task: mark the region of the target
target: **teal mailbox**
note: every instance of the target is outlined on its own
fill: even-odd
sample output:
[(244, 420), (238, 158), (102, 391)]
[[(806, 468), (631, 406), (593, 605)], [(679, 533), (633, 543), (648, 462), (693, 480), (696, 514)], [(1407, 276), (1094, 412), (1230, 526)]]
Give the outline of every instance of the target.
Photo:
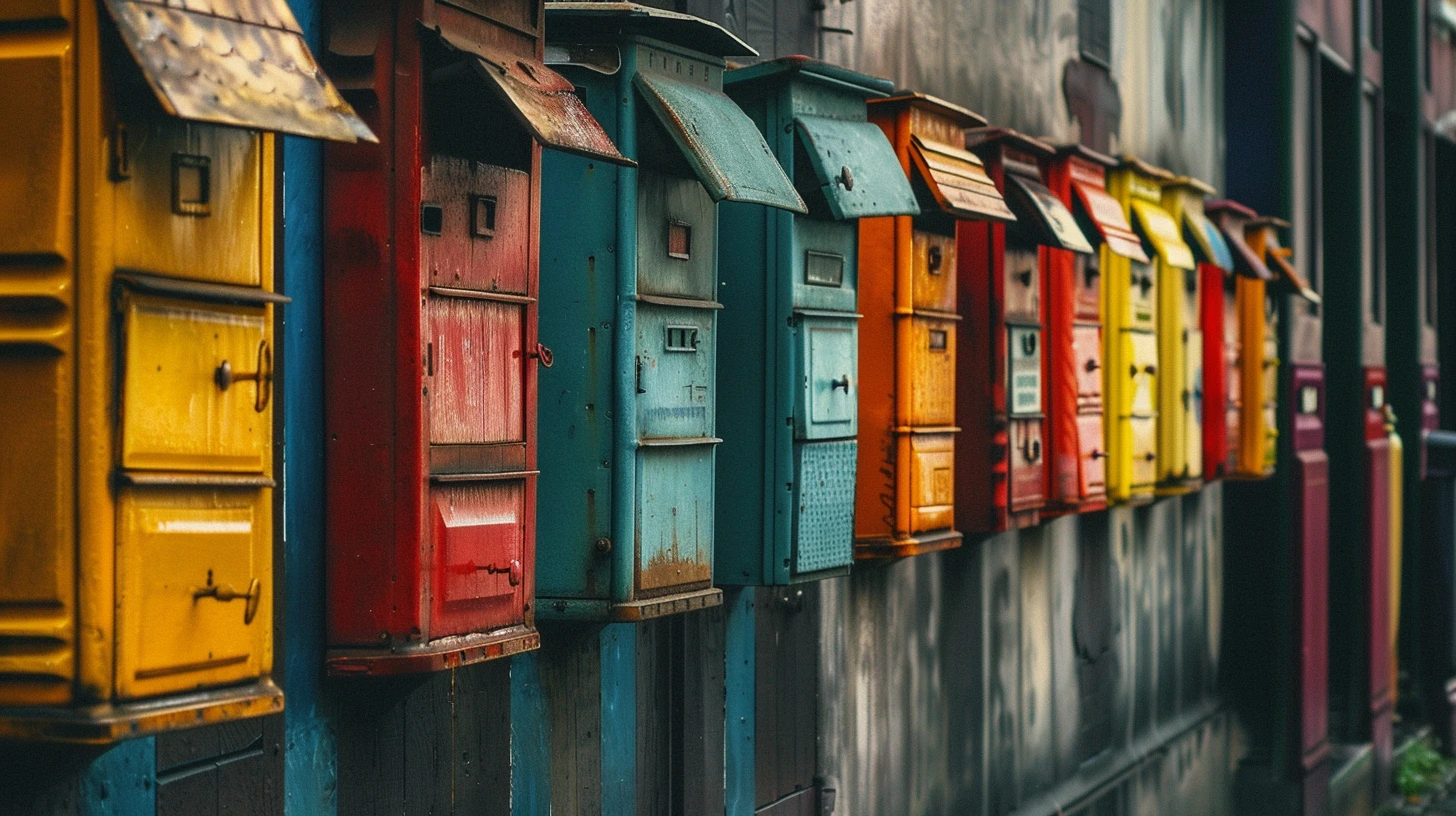
[(546, 3), (547, 61), (573, 82), (586, 105), (634, 167), (618, 167), (595, 159), (553, 152), (544, 156), (542, 176), (540, 339), (553, 360), (539, 379), (538, 617), (636, 621), (720, 604), (713, 576), (717, 388), (719, 200), (746, 202), (803, 212), (805, 206), (752, 121), (722, 91), (726, 56), (752, 56), (754, 51), (721, 27), (695, 17), (624, 3)]
[(893, 91), (892, 83), (803, 57), (788, 57), (729, 72), (723, 81), (728, 94), (753, 120), (809, 207), (807, 214), (740, 202), (722, 207), (718, 298), (726, 306), (719, 320), (719, 341), (726, 352), (719, 364), (718, 428), (724, 442), (718, 454), (716, 582), (720, 584), (779, 585), (843, 574), (852, 563), (858, 392), (857, 267), (858, 217), (916, 214), (920, 211), (904, 170), (882, 129), (866, 121), (866, 99), (886, 97)]

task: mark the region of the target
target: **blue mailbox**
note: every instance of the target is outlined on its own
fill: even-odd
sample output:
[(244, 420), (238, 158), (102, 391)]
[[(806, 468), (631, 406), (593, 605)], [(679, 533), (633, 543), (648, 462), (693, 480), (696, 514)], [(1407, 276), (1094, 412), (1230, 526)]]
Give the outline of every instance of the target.
[(779, 585), (843, 574), (852, 563), (858, 393), (857, 277), (858, 217), (919, 214), (914, 193), (883, 130), (866, 120), (866, 99), (889, 96), (894, 84), (804, 57), (788, 57), (729, 72), (723, 81), (728, 94), (753, 120), (809, 207), (806, 215), (749, 203), (724, 205), (720, 224), (725, 240), (719, 250), (720, 299), (726, 307), (719, 321), (719, 338), (727, 353), (719, 363), (718, 425), (724, 444), (718, 455), (716, 583), (722, 584)]
[(721, 91), (727, 56), (754, 55), (754, 50), (719, 26), (691, 16), (624, 3), (546, 2), (547, 60), (572, 81), (588, 108), (635, 168), (554, 152), (543, 157), (540, 342), (554, 351), (551, 368), (540, 372), (537, 616), (609, 620), (640, 620), (719, 604), (722, 592), (712, 587), (717, 396), (718, 231), (717, 201), (739, 201), (804, 212), (805, 206), (752, 121)]

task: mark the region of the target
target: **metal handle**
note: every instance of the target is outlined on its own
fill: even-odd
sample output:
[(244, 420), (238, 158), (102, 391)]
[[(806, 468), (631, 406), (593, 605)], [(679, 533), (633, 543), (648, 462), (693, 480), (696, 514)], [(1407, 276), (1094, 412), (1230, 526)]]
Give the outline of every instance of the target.
[(260, 605), (261, 597), (261, 581), (257, 578), (252, 579), (247, 592), (241, 594), (228, 585), (216, 585), (212, 583), (212, 577), (210, 572), (207, 586), (194, 589), (192, 594), (195, 601), (205, 598), (211, 598), (220, 602), (230, 602), (236, 600), (245, 600), (244, 617), (244, 625), (250, 624), (254, 618)]
[(835, 380), (831, 380), (831, 391), (842, 388), (843, 388), (847, 395), (851, 385), (851, 381), (849, 376), (846, 374), (839, 379)]
[(1035, 353), (1037, 346), (1037, 335), (1033, 333), (1022, 334), (1022, 345), (1023, 353), (1028, 356)]
[(537, 359), (541, 366), (548, 369), (552, 367), (554, 359), (553, 353), (549, 348), (538, 342), (535, 351), (528, 355)]
[(1148, 275), (1143, 275), (1138, 282), (1141, 292), (1141, 296), (1145, 298), (1153, 285), (1153, 281), (1152, 277)]
[(851, 169), (847, 166), (842, 166), (838, 181), (847, 191), (852, 191), (854, 187), (854, 177)]
[(1151, 375), (1155, 375), (1157, 371), (1156, 365), (1148, 365), (1144, 366), (1143, 370), (1145, 374)]
[(1094, 461), (1100, 459), (1107, 458), (1108, 454), (1099, 450), (1093, 450), (1090, 454), (1090, 458), (1094, 460)]
[(1025, 442), (1022, 447), (1022, 451), (1024, 456), (1028, 462), (1035, 462), (1040, 458), (1041, 450), (1040, 440), (1032, 439)]
[(1150, 462), (1156, 460), (1156, 454), (1152, 452), (1147, 452), (1149, 453), (1145, 453), (1143, 457), (1145, 461), (1149, 461)]
[(215, 369), (213, 379), (219, 390), (226, 392), (235, 382), (251, 381), (256, 383), (254, 406), (256, 412), (261, 413), (265, 411), (271, 399), (273, 375), (273, 365), (271, 349), (265, 339), (258, 346), (255, 368), (252, 372), (238, 373), (233, 371), (230, 361), (224, 359)]
[(504, 565), (488, 564), (476, 565), (476, 570), (485, 572), (489, 574), (507, 574), (509, 583), (513, 586), (519, 586), (523, 577), (523, 567), (519, 560), (513, 559)]
[(939, 246), (932, 246), (928, 248), (927, 259), (928, 272), (931, 274), (938, 274), (943, 261), (942, 251)]
[(1024, 270), (1016, 274), (1016, 276), (1023, 286), (1030, 286), (1032, 281), (1032, 270)]
[(1095, 358), (1089, 358), (1086, 362), (1084, 367), (1087, 372), (1092, 372), (1099, 369), (1100, 365)]

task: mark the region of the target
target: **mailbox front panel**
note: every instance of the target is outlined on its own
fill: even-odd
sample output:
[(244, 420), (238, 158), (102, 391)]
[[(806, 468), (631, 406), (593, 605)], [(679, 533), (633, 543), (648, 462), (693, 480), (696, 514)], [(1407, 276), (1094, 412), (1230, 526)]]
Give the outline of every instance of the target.
[(530, 219), (532, 186), (529, 173), (516, 169), (501, 167), (447, 155), (433, 155), (421, 172), (421, 224), (420, 253), (425, 285), (521, 295), (529, 294)]
[(1076, 324), (1073, 329), (1073, 353), (1076, 369), (1076, 403), (1078, 408), (1102, 408), (1103, 374), (1101, 363), (1102, 327), (1096, 324)]
[(669, 307), (643, 303), (637, 309), (636, 391), (639, 435), (645, 439), (700, 438), (712, 436), (715, 411), (715, 311), (710, 309)]
[(1224, 291), (1223, 304), (1225, 372), (1226, 396), (1225, 400), (1226, 472), (1235, 473), (1242, 469), (1241, 460), (1243, 425), (1243, 340), (1236, 294), (1236, 281), (1230, 280)]
[(264, 169), (263, 137), (258, 132), (188, 123), (165, 116), (130, 118), (122, 128), (127, 176), (115, 180), (116, 268), (196, 280), (255, 287), (263, 285), (260, 235), (264, 213), (257, 192)]
[(912, 236), (912, 301), (915, 308), (947, 313), (954, 312), (956, 305), (956, 239), (952, 236), (916, 230)]
[(428, 399), (428, 438), (431, 445), (490, 445), (504, 443), (524, 444), (525, 424), (524, 410), (525, 369), (524, 340), (526, 310), (523, 304), (482, 299), (428, 295), (425, 304), (426, 374), (431, 380)]
[(1268, 419), (1273, 410), (1276, 392), (1269, 393), (1270, 382), (1277, 383), (1277, 336), (1269, 331), (1269, 305), (1264, 281), (1240, 276), (1237, 280), (1237, 306), (1239, 317), (1240, 349), (1240, 388), (1239, 475), (1248, 478), (1262, 478), (1272, 472), (1277, 436), (1277, 424), (1271, 426)]
[(638, 518), (637, 567), (636, 588), (641, 598), (708, 586), (712, 576), (713, 530), (713, 447), (710, 443), (641, 447), (637, 455), (637, 485), (636, 508)]
[[(122, 298), (123, 374), (121, 409), (121, 465), (130, 469), (220, 472), (263, 472), (272, 458), (271, 395), (272, 341), (266, 308), (219, 305), (128, 293)], [(241, 379), (262, 373), (266, 381)]]
[(950, 434), (909, 434), (901, 437), (908, 450), (908, 492), (910, 509), (910, 533), (930, 532), (950, 527), (954, 521), (954, 436)]
[(1040, 419), (1021, 419), (1013, 416), (1009, 423), (1011, 447), (1009, 454), (1009, 508), (1013, 511), (1039, 508), (1044, 499), (1045, 474), (1043, 469), (1044, 461), (1042, 435), (1042, 423)]
[(683, 178), (645, 170), (638, 170), (637, 250), (638, 292), (644, 295), (668, 296), (713, 301), (716, 293), (716, 206), (696, 178)]
[(127, 488), (119, 494), (117, 536), (117, 696), (131, 699), (260, 677), (271, 668), (272, 630), (272, 514), (270, 489), (172, 488)]
[(856, 439), (795, 444), (794, 516), (793, 535), (793, 571), (802, 574), (843, 566), (852, 560), (853, 518), (855, 478)]
[(1020, 245), (1008, 241), (1005, 247), (1003, 259), (1004, 282), (1002, 287), (1004, 318), (1020, 318), (1038, 323), (1041, 316), (1040, 291), (1039, 256), (1037, 247)]
[(857, 307), (858, 265), (857, 231), (855, 223), (835, 222), (800, 217), (793, 219), (793, 281), (791, 304), (796, 309), (830, 310), (854, 313)]
[(909, 335), (905, 348), (906, 358), (899, 362), (909, 373), (909, 403), (908, 424), (915, 426), (951, 426), (955, 424), (956, 320), (916, 315), (899, 319)]
[(497, 629), (524, 623), (523, 609), (530, 596), (530, 568), (533, 555), (527, 545), (526, 481), (519, 478), (467, 484), (449, 484), (432, 486), (430, 493), (432, 536), (436, 551), (432, 579), (432, 636), (462, 635), (484, 628)]
[(854, 319), (800, 316), (796, 322), (798, 369), (801, 373), (795, 413), (796, 439), (827, 439), (852, 437), (857, 433), (856, 410), (858, 395), (856, 384), (858, 342), (857, 325)]
[(1183, 269), (1160, 263), (1159, 298), (1159, 357), (1163, 375), (1160, 380), (1159, 407), (1159, 483), (1175, 490), (1186, 489), (1202, 477), (1201, 428), (1197, 418), (1201, 412), (1201, 355), (1202, 341), (1198, 308), (1198, 273), (1196, 269)]

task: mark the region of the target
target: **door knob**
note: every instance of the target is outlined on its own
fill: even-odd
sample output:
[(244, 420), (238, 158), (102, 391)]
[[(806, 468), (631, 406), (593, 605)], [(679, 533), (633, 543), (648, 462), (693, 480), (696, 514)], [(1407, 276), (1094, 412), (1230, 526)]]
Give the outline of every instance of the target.
[(234, 372), (230, 361), (224, 359), (215, 369), (213, 379), (219, 390), (226, 392), (236, 382), (251, 381), (256, 383), (254, 406), (256, 412), (261, 413), (266, 410), (271, 398), (273, 375), (273, 365), (271, 349), (266, 340), (262, 340), (258, 347), (254, 371), (242, 373)]
[(244, 625), (250, 624), (258, 611), (261, 598), (261, 581), (257, 578), (252, 579), (247, 592), (241, 593), (235, 590), (229, 585), (224, 584), (220, 585), (212, 583), (212, 577), (209, 571), (208, 585), (193, 590), (194, 602), (203, 598), (210, 598), (220, 602), (230, 602), (236, 600), (245, 600)]
[(831, 380), (831, 391), (842, 388), (848, 395), (850, 389), (851, 383), (850, 377), (847, 374), (836, 380)]

